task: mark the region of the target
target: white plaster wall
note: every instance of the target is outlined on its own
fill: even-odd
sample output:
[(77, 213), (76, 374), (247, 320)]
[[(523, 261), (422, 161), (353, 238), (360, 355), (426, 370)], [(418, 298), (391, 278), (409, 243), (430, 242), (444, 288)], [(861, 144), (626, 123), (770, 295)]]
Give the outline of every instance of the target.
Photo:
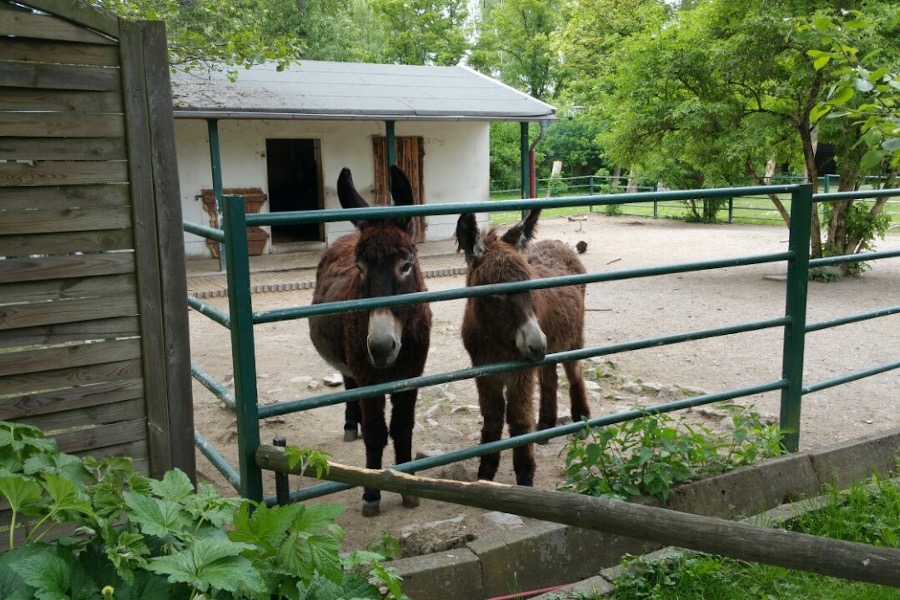
[[(374, 186), (374, 155), (371, 137), (384, 134), (384, 123), (379, 121), (280, 121), (222, 120), (218, 124), (222, 169), (223, 187), (260, 187), (268, 194), (265, 149), (266, 138), (308, 138), (320, 140), (325, 208), (339, 208), (335, 185), (339, 172), (345, 166), (351, 169), (356, 187), (365, 199), (372, 201)], [(429, 204), (487, 200), (489, 196), (489, 125), (481, 122), (396, 122), (396, 136), (423, 136), (424, 142), (425, 203)], [(209, 225), (209, 220), (197, 197), (201, 189), (212, 187), (207, 121), (176, 119), (175, 133), (184, 220)], [(428, 216), (427, 241), (450, 239), (455, 229), (456, 215)], [(210, 256), (204, 240), (192, 234), (185, 234), (185, 250), (188, 257)], [(353, 228), (349, 221), (325, 224), (326, 240), (330, 243)]]

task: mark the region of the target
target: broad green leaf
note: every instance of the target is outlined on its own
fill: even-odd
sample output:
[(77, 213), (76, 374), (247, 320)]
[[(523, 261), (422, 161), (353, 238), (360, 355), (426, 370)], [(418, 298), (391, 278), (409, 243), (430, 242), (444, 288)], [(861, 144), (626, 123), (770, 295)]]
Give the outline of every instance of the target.
[(14, 511), (28, 514), (33, 511), (41, 505), (42, 495), (42, 487), (36, 482), (23, 476), (5, 476), (0, 478), (0, 496), (5, 497)]
[(849, 85), (840, 87), (836, 88), (834, 95), (829, 99), (830, 103), (840, 106), (846, 103), (854, 97), (854, 88)]
[(139, 525), (144, 534), (165, 538), (182, 535), (192, 523), (189, 517), (178, 504), (145, 496), (131, 492), (126, 492), (123, 496), (126, 504), (130, 510), (129, 519)]
[(860, 170), (863, 172), (868, 172), (874, 170), (881, 162), (884, 156), (883, 152), (873, 149), (867, 152), (860, 161)]
[(820, 70), (828, 64), (831, 58), (832, 57), (826, 54), (814, 59), (813, 66), (815, 70)]
[(345, 577), (342, 587), (342, 598), (351, 598), (363, 600), (381, 600), (382, 597), (377, 588), (370, 583), (363, 575), (355, 573), (348, 573)]
[[(196, 541), (192, 546), (177, 554), (151, 558), (146, 567), (153, 572), (167, 576), (170, 582), (178, 582), (187, 584), (201, 591), (207, 591), (212, 586), (219, 589), (235, 592), (241, 584), (237, 577), (248, 577), (248, 590), (262, 580), (249, 561), (239, 556), (241, 552), (251, 548), (249, 545), (232, 542), (226, 539), (202, 539)], [(232, 573), (231, 577), (226, 576), (228, 572)]]
[(874, 86), (868, 79), (858, 78), (854, 82), (855, 89), (862, 92), (867, 92), (873, 90)]
[(324, 503), (306, 503), (302, 505), (302, 509), (296, 520), (292, 523), (291, 528), (294, 531), (303, 531), (309, 533), (317, 533), (334, 523), (335, 519), (347, 509), (343, 505)]
[(882, 144), (882, 149), (886, 152), (895, 152), (900, 150), (900, 137), (893, 137), (885, 140)]
[(44, 482), (44, 486), (51, 497), (54, 503), (53, 509), (59, 511), (70, 511), (79, 513), (90, 516), (93, 515), (91, 503), (80, 494), (71, 480), (53, 473), (47, 473), (43, 476)]
[(237, 542), (243, 542), (257, 544), (268, 549), (276, 549), (286, 536), (290, 527), (304, 505), (296, 504), (270, 508), (263, 504), (258, 506), (250, 516), (250, 503), (244, 503), (235, 515), (234, 524), (234, 529), (228, 532), (229, 538)]
[(290, 536), (280, 548), (278, 556), (281, 566), (291, 572), (307, 580), (316, 572), (330, 580), (340, 584), (342, 578), (343, 568), (338, 554), (340, 547), (339, 542), (332, 537), (324, 535), (295, 534)]
[(182, 502), (194, 493), (194, 488), (190, 480), (185, 473), (178, 469), (166, 472), (162, 480), (151, 480), (150, 484), (152, 491), (155, 495), (167, 500), (178, 502)]
[(13, 571), (21, 577), (23, 581), (34, 589), (34, 597), (40, 600), (69, 600), (68, 594), (71, 583), (69, 566), (65, 561), (54, 554), (49, 548), (39, 553), (19, 560), (10, 565)]

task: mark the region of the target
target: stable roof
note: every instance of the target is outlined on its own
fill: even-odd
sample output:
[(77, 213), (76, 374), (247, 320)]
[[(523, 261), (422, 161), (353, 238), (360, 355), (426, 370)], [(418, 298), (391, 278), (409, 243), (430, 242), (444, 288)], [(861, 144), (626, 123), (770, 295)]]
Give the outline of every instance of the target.
[(555, 120), (556, 108), (464, 66), (445, 67), (333, 62), (303, 60), (300, 64), (278, 71), (274, 63), (261, 64), (239, 73), (236, 81), (230, 81), (224, 72), (213, 70), (174, 73), (172, 79), (175, 118), (186, 118), (389, 120), (421, 120), (530, 121)]

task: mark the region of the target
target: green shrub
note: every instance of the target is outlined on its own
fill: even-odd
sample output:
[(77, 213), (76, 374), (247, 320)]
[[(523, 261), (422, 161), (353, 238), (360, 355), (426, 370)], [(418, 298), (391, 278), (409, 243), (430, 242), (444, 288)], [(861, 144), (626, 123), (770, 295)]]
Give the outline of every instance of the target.
[(649, 496), (665, 501), (674, 485), (710, 474), (724, 471), (782, 453), (781, 432), (777, 426), (763, 424), (758, 413), (737, 409), (731, 418), (734, 428), (730, 435), (719, 434), (701, 425), (692, 425), (665, 414), (657, 414), (612, 426), (591, 428), (587, 436), (571, 438), (565, 449), (565, 482), (559, 488), (588, 495), (627, 499), (636, 496)]
[[(136, 474), (130, 460), (121, 458), (83, 459), (58, 452), (54, 440), (46, 439), (39, 429), (0, 421), (0, 496), (10, 503), (11, 523), (1, 531), (8, 535), (9, 550), (0, 555), (0, 597), (11, 600), (27, 599), (86, 598), (159, 600), (212, 598), (292, 599), (382, 598), (377, 585), (386, 586), (390, 598), (402, 598), (398, 579), (378, 562), (383, 558), (372, 552), (339, 553), (343, 532), (334, 520), (345, 508), (330, 504), (295, 504), (271, 508), (238, 498), (222, 498), (210, 485), (201, 483), (197, 492), (185, 473), (173, 469), (159, 481)], [(309, 455), (305, 460), (313, 465), (322, 463)]]

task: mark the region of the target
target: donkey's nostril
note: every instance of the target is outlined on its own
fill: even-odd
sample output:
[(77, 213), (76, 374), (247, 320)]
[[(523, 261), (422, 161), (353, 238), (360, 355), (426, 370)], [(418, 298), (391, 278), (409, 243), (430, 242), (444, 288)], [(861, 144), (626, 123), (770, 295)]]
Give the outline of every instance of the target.
[(400, 346), (399, 340), (393, 336), (385, 336), (387, 337), (368, 338), (368, 351), (370, 360), (373, 366), (381, 368), (389, 366), (393, 364), (399, 354)]

